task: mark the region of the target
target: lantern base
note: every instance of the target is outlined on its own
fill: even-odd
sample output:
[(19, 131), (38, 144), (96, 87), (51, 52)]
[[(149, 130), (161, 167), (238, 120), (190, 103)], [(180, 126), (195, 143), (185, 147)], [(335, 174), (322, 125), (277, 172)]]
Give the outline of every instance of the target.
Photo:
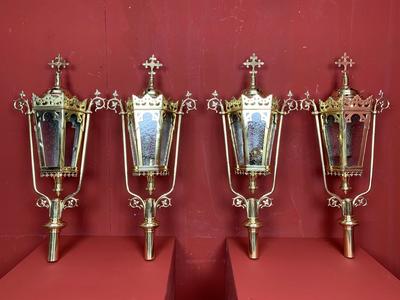
[(259, 200), (254, 198), (249, 198), (246, 203), (247, 219), (243, 225), (245, 227), (248, 229), (248, 255), (250, 259), (259, 259), (258, 238), (258, 229), (262, 227), (262, 223), (258, 220), (259, 210)]
[(248, 254), (249, 258), (255, 260), (259, 258), (259, 252), (258, 233), (258, 229), (262, 227), (262, 223), (257, 220), (252, 220), (250, 219), (245, 222), (244, 226), (247, 227), (248, 231)]
[(59, 237), (61, 229), (66, 225), (60, 220), (57, 220), (57, 222), (50, 222), (44, 226), (49, 229), (49, 233), (48, 254), (48, 262), (54, 262), (58, 261), (59, 257)]
[(358, 221), (354, 217), (352, 213), (353, 204), (351, 199), (347, 198), (342, 202), (342, 218), (339, 222), (343, 227), (343, 255), (347, 258), (355, 258), (354, 247), (354, 231), (353, 227), (358, 225)]
[(144, 201), (144, 222), (140, 226), (143, 228), (145, 236), (144, 259), (148, 261), (154, 260), (155, 256), (154, 249), (154, 238), (155, 230), (159, 225), (155, 218), (156, 216), (156, 209), (157, 207), (156, 200), (152, 198), (149, 198)]
[(151, 261), (155, 259), (154, 242), (155, 229), (159, 226), (159, 225), (155, 219), (154, 218), (151, 220), (145, 220), (140, 226), (143, 228), (145, 236), (144, 251), (144, 259), (147, 261)]

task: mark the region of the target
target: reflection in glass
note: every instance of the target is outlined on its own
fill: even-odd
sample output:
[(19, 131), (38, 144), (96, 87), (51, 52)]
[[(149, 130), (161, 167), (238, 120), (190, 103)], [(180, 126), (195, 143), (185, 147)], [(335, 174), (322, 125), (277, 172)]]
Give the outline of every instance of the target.
[(172, 136), (173, 138), (173, 133), (175, 118), (175, 114), (174, 114), (170, 112), (163, 112), (163, 121), (161, 134), (160, 147), (160, 165), (163, 166), (167, 166), (169, 154), (171, 146)]
[(271, 118), (269, 125), (269, 128), (267, 128), (268, 132), (267, 144), (266, 155), (266, 164), (269, 166), (271, 162), (272, 152), (273, 147), (277, 121), (276, 116), (276, 114), (273, 114), (269, 111), (263, 113), (268, 121), (270, 116)]
[(140, 134), (140, 138), (142, 153), (142, 166), (152, 166), (156, 164), (155, 157), (156, 159), (156, 147), (158, 124), (158, 119), (157, 117), (158, 113), (152, 112), (152, 113), (146, 111), (143, 115), (143, 119), (139, 123)]
[[(325, 132), (326, 132), (325, 141), (326, 141), (327, 151), (329, 163), (331, 165), (336, 165), (336, 166), (340, 165), (340, 151), (339, 132), (340, 134), (339, 127), (339, 123), (335, 120), (335, 116), (333, 115), (330, 115), (326, 116), (322, 116), (324, 119), (323, 123), (325, 127), (324, 133)], [(339, 116), (336, 117), (339, 118)]]
[(237, 164), (242, 165), (244, 164), (244, 158), (243, 133), (240, 114), (238, 113), (233, 113), (229, 115), (231, 126), (231, 128), (233, 128), (232, 134), (232, 138), (234, 142), (234, 147), (236, 152), (235, 155), (237, 163)]
[(65, 166), (77, 167), (79, 151), (80, 151), (80, 133), (82, 124), (78, 122), (76, 114), (72, 114), (69, 119), (66, 123), (66, 127), (65, 150)]
[(249, 164), (252, 165), (261, 165), (263, 160), (263, 152), (264, 140), (265, 128), (266, 124), (264, 120), (261, 119), (261, 115), (258, 111), (252, 114), (251, 119), (248, 123), (248, 142)]
[(44, 111), (40, 112), (36, 112), (36, 129), (35, 127), (36, 136), (39, 152), (40, 163), (41, 167), (54, 168), (60, 167), (60, 148), (61, 134), (60, 136), (61, 127), (60, 112), (52, 111)]

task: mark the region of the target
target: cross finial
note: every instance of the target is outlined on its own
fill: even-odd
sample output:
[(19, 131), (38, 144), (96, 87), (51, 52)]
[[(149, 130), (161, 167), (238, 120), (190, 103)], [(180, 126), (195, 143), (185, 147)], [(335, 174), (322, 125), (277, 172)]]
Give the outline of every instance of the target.
[(341, 71), (343, 74), (343, 80), (342, 78), (344, 88), (348, 88), (349, 86), (348, 69), (346, 68), (351, 67), (356, 63), (347, 55), (346, 51), (341, 58), (334, 62), (339, 68), (343, 66), (343, 70)]
[(341, 58), (336, 61), (335, 60), (335, 64), (340, 68), (341, 67), (343, 67), (342, 73), (346, 73), (348, 71), (347, 69), (348, 67), (352, 67), (355, 63), (347, 54), (346, 51)]
[(60, 70), (67, 67), (68, 65), (69, 67), (69, 62), (64, 59), (59, 53), (49, 64), (50, 67), (54, 69), (55, 68), (57, 69), (57, 73), (58, 72), (62, 71)]
[(142, 64), (146, 69), (150, 67), (150, 71), (147, 73), (150, 75), (149, 84), (149, 89), (151, 89), (151, 91), (154, 87), (154, 75), (157, 73), (153, 70), (156, 69), (158, 69), (163, 66), (158, 60), (155, 56), (154, 54)]
[(61, 69), (66, 68), (69, 64), (69, 62), (64, 59), (59, 53), (49, 64), (49, 65), (52, 69), (56, 69), (56, 72), (54, 89), (59, 90), (60, 90), (60, 88), (61, 82), (60, 84), (61, 78), (60, 80), (61, 74)]
[(256, 67), (260, 68), (263, 64), (264, 66), (264, 62), (259, 59), (254, 52), (243, 64), (246, 68), (250, 68), (252, 69), (248, 72), (251, 74), (251, 88), (256, 88), (255, 79), (255, 75), (257, 74)]

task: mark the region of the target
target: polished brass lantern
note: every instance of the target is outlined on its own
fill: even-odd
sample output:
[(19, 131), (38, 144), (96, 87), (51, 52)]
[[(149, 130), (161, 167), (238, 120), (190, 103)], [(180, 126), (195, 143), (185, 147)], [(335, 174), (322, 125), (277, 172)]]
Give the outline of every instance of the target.
[[(354, 246), (353, 227), (358, 224), (353, 215), (353, 207), (366, 206), (368, 201), (363, 196), (370, 191), (372, 184), (376, 120), (376, 115), (389, 107), (389, 102), (383, 98), (383, 93), (379, 92), (379, 97), (375, 98), (371, 96), (364, 98), (355, 90), (350, 87), (349, 83), (348, 68), (356, 64), (345, 52), (342, 57), (334, 63), (339, 67), (343, 67), (342, 74), (342, 86), (326, 100), (319, 100), (318, 106), (306, 93), (307, 98), (300, 102), (302, 109), (311, 110), (314, 115), (317, 130), (325, 189), (330, 196), (328, 206), (341, 208), (342, 216), (340, 223), (344, 229), (344, 257), (354, 258)], [(369, 139), (371, 148), (369, 182), (367, 190), (350, 198), (351, 187), (349, 182), (351, 177), (362, 175), (364, 166), (364, 158)], [(328, 188), (326, 174), (341, 177), (340, 189), (343, 191), (344, 197), (339, 196)]]
[[(256, 260), (259, 256), (257, 237), (258, 231), (262, 224), (259, 220), (259, 209), (272, 206), (272, 200), (269, 196), (273, 193), (276, 179), (281, 132), (283, 117), (291, 111), (297, 109), (297, 104), (289, 91), (288, 99), (281, 101), (271, 94), (266, 97), (256, 86), (256, 68), (260, 68), (264, 64), (254, 53), (242, 64), (247, 68), (251, 68), (250, 72), (251, 78), (250, 87), (243, 92), (238, 99), (234, 98), (224, 103), (218, 98), (218, 94), (215, 90), (212, 98), (208, 100), (208, 108), (220, 113), (222, 118), (229, 186), (234, 195), (233, 206), (245, 208), (247, 212), (247, 219), (244, 225), (248, 230), (249, 242), (249, 257)], [(259, 198), (254, 197), (246, 198), (233, 188), (231, 177), (230, 154), (228, 135), (230, 135), (234, 155), (235, 167), (235, 173), (239, 175), (245, 175), (249, 177), (249, 191), (253, 195), (257, 188), (256, 177), (273, 174), (273, 180), (271, 189)], [(226, 125), (228, 122), (229, 128), (229, 133)]]
[[(93, 103), (96, 111), (105, 106), (105, 102), (100, 97), (81, 101), (76, 97), (70, 95), (68, 91), (61, 88), (61, 71), (70, 64), (59, 55), (48, 64), (55, 70), (55, 85), (41, 97), (32, 94), (31, 102), (22, 91), (18, 100), (14, 100), (14, 107), (28, 116), (33, 185), (35, 192), (40, 196), (36, 203), (38, 207), (44, 207), (49, 209), (49, 222), (45, 225), (49, 231), (49, 241), (48, 262), (54, 262), (58, 260), (58, 242), (60, 230), (66, 225), (61, 219), (63, 210), (78, 206), (78, 201), (75, 197), (81, 189), (86, 152), (86, 146)], [(36, 183), (35, 153), (34, 145), (36, 145), (41, 177), (53, 177), (54, 185), (55, 198), (51, 198), (39, 190)], [(78, 187), (71, 195), (61, 198), (63, 177), (76, 177), (79, 175)], [(36, 140), (34, 141), (32, 130)]]
[[(129, 203), (132, 208), (144, 209), (144, 221), (141, 225), (145, 234), (145, 242), (144, 257), (146, 261), (155, 259), (154, 246), (154, 232), (159, 225), (156, 219), (156, 208), (171, 206), (171, 200), (168, 196), (172, 193), (175, 185), (177, 168), (181, 123), (181, 118), (184, 113), (196, 109), (196, 100), (191, 98), (191, 93), (187, 92), (185, 99), (180, 102), (167, 99), (164, 95), (154, 88), (154, 81), (155, 69), (159, 69), (162, 65), (153, 54), (149, 59), (144, 62), (143, 66), (150, 69), (148, 86), (142, 96), (133, 95), (124, 102), (118, 98), (118, 93), (114, 93), (112, 98), (107, 101), (107, 108), (116, 112), (119, 108), (122, 122), (122, 134), (125, 170), (125, 180), (127, 191), (132, 197)], [(157, 197), (152, 196), (155, 190), (155, 176), (161, 176), (168, 175), (169, 169), (168, 164), (175, 131), (176, 132), (175, 145), (175, 152), (172, 185), (167, 192)], [(149, 197), (145, 199), (134, 193), (129, 186), (127, 147), (126, 131), (128, 131), (131, 161), (131, 171), (133, 176), (146, 176)]]

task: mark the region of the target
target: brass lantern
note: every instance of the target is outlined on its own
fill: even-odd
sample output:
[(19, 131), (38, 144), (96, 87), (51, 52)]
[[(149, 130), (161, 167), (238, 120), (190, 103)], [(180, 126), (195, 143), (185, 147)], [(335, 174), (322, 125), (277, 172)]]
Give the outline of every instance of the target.
[[(247, 212), (247, 219), (243, 225), (248, 229), (249, 243), (249, 257), (256, 260), (259, 256), (257, 238), (258, 230), (263, 224), (258, 220), (260, 208), (272, 206), (272, 200), (269, 196), (273, 193), (275, 187), (281, 131), (284, 115), (297, 108), (297, 104), (289, 91), (289, 98), (283, 101), (279, 100), (272, 94), (266, 96), (256, 87), (256, 68), (260, 68), (264, 63), (254, 53), (243, 64), (246, 68), (250, 68), (251, 81), (249, 88), (242, 92), (238, 99), (234, 98), (224, 103), (218, 98), (218, 94), (215, 90), (212, 98), (208, 100), (208, 108), (220, 113), (222, 118), (229, 186), (234, 195), (233, 206), (245, 208)], [(257, 190), (256, 177), (273, 174), (273, 181), (271, 189), (259, 198), (252, 196), (248, 198), (237, 192), (232, 186), (229, 148), (227, 123), (228, 122), (235, 163), (235, 173), (239, 175), (245, 175), (249, 177), (249, 190), (252, 195)], [(275, 152), (275, 157), (273, 160), (273, 152)]]
[[(130, 207), (144, 209), (144, 221), (141, 225), (145, 234), (145, 242), (144, 257), (146, 261), (155, 259), (154, 246), (154, 236), (155, 230), (159, 225), (156, 219), (156, 208), (171, 206), (171, 200), (168, 196), (172, 193), (175, 186), (181, 125), (181, 118), (184, 113), (196, 109), (196, 100), (191, 98), (191, 93), (187, 92), (185, 99), (180, 102), (167, 99), (163, 94), (154, 88), (154, 80), (155, 70), (160, 68), (162, 65), (153, 54), (152, 56), (142, 64), (147, 69), (150, 76), (147, 89), (143, 92), (142, 96), (133, 95), (125, 101), (118, 99), (117, 91), (107, 103), (107, 108), (116, 112), (119, 108), (122, 122), (122, 134), (125, 170), (125, 180), (127, 191), (132, 197), (129, 202)], [(152, 196), (155, 190), (155, 176), (161, 176), (168, 175), (169, 171), (168, 164), (175, 131), (176, 130), (174, 163), (172, 185), (167, 192), (157, 197)], [(126, 130), (128, 131), (129, 141), (129, 150), (131, 158), (131, 171), (133, 176), (146, 176), (147, 184), (148, 198), (144, 199), (137, 194), (133, 193), (129, 185)]]
[[(349, 85), (348, 67), (352, 67), (355, 63), (346, 53), (334, 63), (339, 67), (343, 67), (342, 74), (342, 86), (326, 100), (320, 100), (317, 106), (306, 92), (307, 98), (301, 101), (301, 109), (310, 110), (314, 113), (318, 137), (325, 189), (330, 196), (328, 206), (341, 208), (342, 216), (340, 223), (344, 229), (344, 257), (354, 258), (354, 246), (353, 227), (358, 224), (353, 215), (353, 207), (366, 206), (368, 202), (364, 197), (371, 189), (373, 171), (376, 115), (389, 107), (389, 102), (383, 98), (382, 91), (376, 99), (372, 96), (364, 98)], [(351, 187), (349, 182), (351, 177), (362, 175), (364, 166), (364, 158), (369, 139), (371, 149), (369, 183), (365, 191), (350, 198)], [(340, 188), (345, 196), (341, 197), (328, 189), (326, 175), (338, 176), (341, 180)], [(372, 125), (372, 132), (369, 131)]]
[[(44, 207), (49, 209), (49, 222), (45, 225), (49, 231), (49, 241), (48, 262), (54, 262), (58, 260), (58, 242), (60, 230), (66, 225), (61, 219), (63, 210), (78, 206), (78, 201), (75, 197), (81, 189), (86, 151), (86, 146), (93, 103), (96, 111), (105, 105), (104, 100), (97, 98), (80, 101), (76, 96), (71, 96), (69, 92), (61, 88), (61, 71), (70, 64), (59, 55), (48, 64), (55, 70), (55, 85), (41, 97), (33, 94), (30, 102), (23, 91), (14, 103), (14, 107), (28, 116), (33, 186), (36, 193), (40, 196), (36, 203), (38, 207)], [(53, 178), (56, 197), (52, 198), (39, 191), (36, 182), (35, 155), (34, 144), (36, 144), (41, 176)], [(77, 189), (71, 195), (61, 198), (63, 177), (77, 177), (79, 173), (79, 180)], [(35, 142), (33, 137), (32, 130), (35, 136)]]

